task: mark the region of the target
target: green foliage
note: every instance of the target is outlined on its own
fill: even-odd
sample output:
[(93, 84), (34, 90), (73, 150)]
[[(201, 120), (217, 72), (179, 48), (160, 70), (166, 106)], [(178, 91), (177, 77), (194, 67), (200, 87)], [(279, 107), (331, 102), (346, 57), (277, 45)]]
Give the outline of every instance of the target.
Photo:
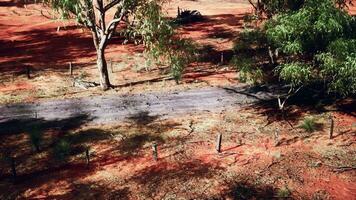
[(171, 74), (177, 83), (180, 78), (185, 66), (194, 59), (193, 54), (194, 56), (196, 48), (194, 44), (191, 40), (185, 39), (180, 38), (175, 35), (175, 32), (168, 19), (162, 17), (161, 9), (158, 5), (154, 4), (150, 7), (147, 7), (138, 17), (139, 24), (137, 24), (135, 30), (131, 29), (133, 36), (133, 34), (142, 36), (141, 39), (146, 48), (145, 54), (147, 55), (148, 62), (152, 64), (152, 61), (158, 61), (166, 63), (171, 69)]
[(299, 9), (303, 4), (305, 0), (261, 0), (261, 4), (262, 12), (268, 16), (271, 16), (281, 12), (291, 11)]
[[(260, 0), (254, 3), (251, 0), (250, 3), (254, 5), (254, 7), (260, 16), (266, 16), (270, 18), (274, 15), (287, 12), (296, 11), (300, 9), (307, 3), (314, 0)], [(354, 0), (332, 0), (331, 2), (339, 8), (345, 8), (352, 4)]]
[(264, 73), (258, 64), (260, 57), (256, 56), (260, 50), (267, 47), (266, 44), (266, 39), (265, 35), (263, 31), (259, 29), (244, 29), (239, 35), (238, 39), (234, 42), (234, 46), (233, 50), (236, 55), (232, 58), (231, 63), (239, 72), (239, 78), (241, 82), (245, 82), (250, 83), (255, 85), (260, 84), (264, 81)]
[(313, 1), (306, 1), (306, 2), (302, 9), (297, 11), (278, 15), (267, 23), (266, 27), (267, 31), (266, 32), (268, 40), (282, 50), (285, 54), (313, 53), (325, 49), (331, 41), (343, 36), (352, 30), (350, 26), (351, 21), (351, 17), (343, 11), (335, 7), (331, 0), (315, 0)]
[(63, 139), (62, 139), (57, 142), (56, 143), (54, 147), (53, 152), (54, 158), (58, 160), (58, 161), (66, 162), (71, 152), (71, 146), (69, 142)]
[(254, 61), (251, 59), (245, 56), (241, 56), (241, 57), (234, 56), (231, 62), (236, 68), (239, 72), (239, 78), (241, 82), (251, 83), (254, 85), (256, 85), (262, 83), (263, 79), (263, 73), (261, 69), (257, 68), (255, 68)]
[(316, 60), (320, 63), (321, 73), (323, 77), (329, 80), (328, 87), (330, 92), (336, 92), (341, 94), (345, 96), (351, 93), (355, 93), (356, 89), (356, 39), (338, 39), (330, 44), (328, 48), (327, 52), (319, 54), (315, 56)]
[(316, 130), (317, 126), (315, 119), (311, 117), (306, 117), (303, 121), (301, 125), (300, 124), (300, 128), (301, 128), (310, 133), (314, 132)]
[[(111, 38), (113, 30), (118, 27), (122, 30), (118, 31), (128, 39), (134, 40), (135, 44), (142, 44), (146, 47), (145, 52), (147, 59), (147, 64), (158, 62), (165, 63), (172, 67), (172, 75), (176, 80), (180, 79), (184, 66), (190, 62), (191, 55), (195, 55), (191, 51), (192, 42), (188, 40), (182, 39), (177, 37), (170, 21), (163, 16), (162, 7), (163, 0), (141, 0), (111, 1), (103, 3), (103, 10), (97, 5), (93, 6), (96, 1), (88, 0), (44, 0), (61, 13), (64, 18), (73, 17), (81, 24), (89, 28), (93, 32), (94, 38), (96, 34), (99, 40), (96, 46), (105, 44), (101, 47), (105, 48), (107, 41)], [(106, 26), (99, 14), (105, 15), (107, 5), (111, 9), (116, 10), (112, 22), (117, 20), (111, 27), (109, 22)], [(125, 23), (125, 26), (116, 26), (120, 23)], [(103, 35), (108, 37), (103, 37)]]
[(285, 187), (278, 189), (277, 192), (276, 197), (279, 198), (286, 198), (290, 197), (291, 193), (292, 192), (288, 189), (289, 188), (285, 186)]
[(259, 48), (263, 48), (266, 47), (267, 43), (267, 39), (264, 32), (262, 30), (258, 29), (245, 29), (239, 34), (239, 38), (234, 42), (234, 46), (233, 50), (237, 53), (245, 53), (251, 49)]
[(170, 67), (173, 78), (178, 82), (180, 79), (185, 66), (191, 62), (194, 58), (195, 50), (195, 44), (190, 40), (177, 37), (174, 28), (168, 19), (164, 18), (161, 10), (161, 6), (154, 1), (153, 1), (144, 7), (140, 7), (140, 12), (136, 15), (137, 23), (131, 28), (127, 29), (126, 33), (138, 43), (142, 43), (146, 46), (145, 53), (148, 65), (157, 62), (164, 63)]
[(33, 127), (32, 129), (28, 131), (30, 142), (33, 147), (34, 147), (37, 152), (40, 151), (40, 146), (42, 142), (43, 138), (43, 131), (38, 127)]
[(333, 0), (306, 0), (301, 7), (297, 10), (285, 12), (279, 12), (265, 24), (264, 29), (267, 40), (267, 44), (273, 49), (279, 50), (283, 56), (278, 62), (280, 63), (275, 70), (280, 79), (285, 83), (290, 84), (295, 87), (305, 85), (312, 83), (324, 82), (327, 86), (328, 92), (334, 92), (345, 96), (356, 93), (355, 75), (356, 71), (356, 49), (355, 34), (356, 28), (355, 17), (352, 17), (343, 10), (337, 7)]
[(276, 68), (277, 73), (279, 73), (280, 78), (289, 83), (295, 88), (299, 86), (307, 84), (310, 80), (312, 75), (312, 72), (310, 66), (306, 65), (306, 64), (294, 62), (295, 63), (291, 63), (283, 64)]

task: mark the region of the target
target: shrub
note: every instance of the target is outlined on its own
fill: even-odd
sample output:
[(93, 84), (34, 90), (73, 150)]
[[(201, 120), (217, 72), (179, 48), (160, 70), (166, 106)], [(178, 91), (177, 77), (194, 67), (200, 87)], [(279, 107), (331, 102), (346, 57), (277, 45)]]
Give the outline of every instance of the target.
[(68, 158), (71, 152), (71, 148), (70, 143), (65, 140), (61, 139), (55, 145), (53, 150), (54, 158), (59, 161), (63, 161), (63, 162), (67, 161)]
[(308, 81), (310, 81), (312, 74), (310, 66), (307, 65), (303, 63), (298, 63), (297, 62), (293, 63), (283, 64), (276, 68), (276, 72), (279, 73), (280, 78), (289, 83), (294, 87), (301, 86), (299, 85), (307, 84)]
[(315, 119), (311, 117), (306, 117), (303, 121), (301, 125), (300, 124), (300, 128), (302, 128), (306, 131), (310, 133), (314, 132), (316, 129), (317, 128), (316, 125)]
[(203, 20), (203, 17), (199, 11), (195, 10), (183, 10), (179, 13), (178, 13), (177, 17), (174, 21), (174, 23), (179, 24), (186, 24), (196, 22)]
[(43, 134), (42, 130), (38, 127), (33, 127), (32, 129), (28, 131), (29, 135), (30, 142), (33, 147), (34, 147), (37, 152), (41, 151), (40, 150), (40, 146), (42, 142), (43, 138)]
[[(242, 33), (238, 45), (235, 45), (234, 52), (248, 52), (244, 49), (254, 49), (261, 48), (270, 54), (272, 67), (281, 84), (286, 85), (291, 85), (291, 89), (296, 89), (297, 87), (313, 85), (319, 87), (325, 84), (325, 88), (320, 88), (321, 92), (330, 92), (345, 96), (356, 94), (356, 35), (354, 34), (356, 30), (356, 17), (348, 14), (339, 4), (346, 1), (323, 0), (288, 1), (286, 5), (280, 0), (268, 0), (260, 2), (272, 8), (274, 16), (265, 23), (262, 28)], [(291, 2), (297, 5), (294, 9), (283, 7)], [(255, 64), (261, 63), (261, 59), (255, 60)], [(257, 66), (252, 69), (259, 69)]]
[(286, 198), (290, 197), (291, 193), (292, 192), (288, 189), (289, 188), (285, 186), (285, 187), (278, 189), (277, 192), (276, 197), (281, 198)]
[(234, 66), (239, 72), (239, 78), (241, 82), (248, 83), (252, 83), (254, 86), (263, 82), (263, 73), (261, 69), (255, 67), (253, 60), (249, 58), (242, 56), (240, 57), (234, 56), (231, 62)]

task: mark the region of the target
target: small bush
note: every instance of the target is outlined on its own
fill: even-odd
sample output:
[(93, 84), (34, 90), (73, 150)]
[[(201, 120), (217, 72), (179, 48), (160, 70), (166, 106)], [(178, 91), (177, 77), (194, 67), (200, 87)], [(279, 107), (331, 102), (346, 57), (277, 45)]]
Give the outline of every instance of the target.
[(186, 24), (201, 21), (203, 20), (203, 17), (199, 11), (195, 10), (182, 10), (178, 15), (174, 22), (174, 23), (179, 24)]
[(262, 83), (264, 78), (263, 71), (259, 68), (255, 66), (254, 67), (253, 60), (251, 59), (243, 56), (243, 55), (241, 56), (235, 56), (233, 57), (231, 62), (234, 66), (239, 72), (239, 80), (242, 82), (246, 83), (250, 83), (254, 85), (257, 85)]
[(276, 196), (279, 198), (286, 198), (290, 197), (291, 193), (289, 189), (286, 187), (284, 187), (279, 189), (278, 188)]
[(37, 127), (33, 127), (32, 129), (28, 131), (30, 142), (31, 144), (38, 153), (40, 150), (40, 146), (42, 142), (43, 138), (43, 134), (42, 130), (39, 130), (41, 129)]
[(54, 158), (59, 161), (67, 161), (68, 158), (71, 152), (71, 148), (70, 143), (65, 140), (61, 139), (63, 140), (59, 140), (55, 145), (53, 150)]
[(305, 118), (300, 126), (300, 128), (302, 128), (308, 132), (311, 133), (315, 131), (317, 127), (317, 125), (314, 118), (310, 117), (306, 117), (308, 118)]

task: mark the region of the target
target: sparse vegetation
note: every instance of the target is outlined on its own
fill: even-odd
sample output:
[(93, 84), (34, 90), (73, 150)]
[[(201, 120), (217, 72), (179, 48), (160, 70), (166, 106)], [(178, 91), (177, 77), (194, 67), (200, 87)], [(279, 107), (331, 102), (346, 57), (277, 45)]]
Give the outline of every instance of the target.
[[(164, 59), (169, 58), (168, 62), (173, 65), (173, 77), (180, 78), (175, 73), (181, 70), (184, 64), (183, 60), (188, 57), (181, 57), (180, 52), (185, 50), (181, 48), (178, 48), (177, 44), (172, 41), (179, 41), (172, 28), (164, 17), (161, 9), (163, 1), (158, 0), (152, 1), (139, 0), (129, 1), (124, 1), (116, 0), (108, 2), (99, 0), (68, 1), (58, 0), (43, 0), (62, 16), (60, 18), (74, 18), (77, 22), (91, 31), (97, 56), (97, 63), (100, 79), (100, 85), (104, 91), (112, 87), (109, 78), (107, 60), (106, 62), (105, 51), (108, 44), (118, 30), (124, 36), (129, 39), (133, 39), (136, 44), (143, 44), (150, 53), (151, 57), (156, 59), (159, 58)], [(106, 17), (109, 11), (115, 12), (111, 20), (107, 21)], [(124, 23), (126, 26), (119, 26), (120, 23)], [(173, 54), (172, 51), (179, 52)], [(174, 51), (178, 49), (179, 51)]]
[(35, 126), (28, 131), (29, 133), (29, 137), (31, 145), (32, 145), (38, 153), (40, 151), (40, 147), (43, 139), (43, 134), (42, 130), (38, 127)]
[(178, 14), (176, 18), (173, 22), (176, 24), (181, 24), (179, 25), (185, 24), (197, 22), (202, 21), (204, 19), (200, 12), (196, 10), (190, 10), (184, 9), (182, 10), (178, 10)]
[[(13, 0), (0, 1), (0, 47), (0, 105), (0, 123), (0, 199), (238, 199), (352, 199), (356, 161), (354, 146), (355, 136), (355, 46), (355, 6), (349, 9), (350, 2), (345, 0), (257, 0), (245, 1), (209, 0), (187, 1), (173, 0), (166, 4), (166, 0), (45, 0), (46, 4), (27, 3), (27, 8), (16, 7)], [(94, 88), (100, 84), (87, 81), (95, 78), (100, 71), (102, 89), (115, 85), (110, 91)], [(58, 13), (53, 13), (53, 8), (59, 12), (61, 20), (53, 20)], [(30, 68), (30, 77), (25, 76)], [(256, 10), (248, 15), (252, 8)]]
[[(256, 47), (264, 51), (264, 58), (269, 58), (270, 63), (274, 72), (278, 77), (281, 83), (290, 85), (292, 91), (296, 91), (300, 86), (317, 85), (322, 82), (326, 87), (318, 88), (322, 91), (339, 94), (345, 96), (351, 95), (355, 93), (356, 77), (355, 53), (354, 34), (349, 34), (355, 31), (355, 17), (351, 16), (342, 9), (343, 7), (331, 0), (318, 0), (314, 1), (292, 1), (287, 4), (281, 4), (281, 1), (261, 1), (260, 12), (264, 12), (270, 18), (263, 27), (258, 27), (255, 31), (242, 32), (235, 49), (244, 51), (248, 50), (257, 53)], [(259, 58), (252, 64), (256, 70), (262, 69), (261, 61), (264, 59)], [(240, 53), (241, 56), (247, 56)]]
[(60, 139), (60, 140), (56, 142), (54, 146), (53, 151), (54, 158), (61, 162), (66, 162), (68, 159), (70, 155), (71, 151), (71, 146), (69, 142), (63, 139)]
[(291, 193), (291, 191), (287, 188), (289, 187), (284, 186), (286, 187), (283, 187), (277, 190), (277, 192), (276, 197), (279, 198), (286, 198), (290, 197)]
[(311, 133), (315, 131), (317, 127), (315, 118), (311, 117), (308, 117), (304, 118), (304, 119), (301, 124), (300, 127), (301, 128), (310, 133)]

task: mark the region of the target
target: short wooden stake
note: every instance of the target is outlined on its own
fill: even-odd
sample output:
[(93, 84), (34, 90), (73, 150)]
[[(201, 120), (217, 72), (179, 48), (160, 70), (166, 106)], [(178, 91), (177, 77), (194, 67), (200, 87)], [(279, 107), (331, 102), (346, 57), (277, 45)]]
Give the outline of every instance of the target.
[(180, 17), (181, 15), (180, 8), (178, 6), (177, 12), (177, 16)]
[(73, 69), (72, 62), (69, 62), (69, 71), (71, 77), (73, 74)]
[(88, 147), (85, 151), (86, 161), (86, 166), (89, 167), (90, 158), (89, 149)]
[(278, 146), (280, 142), (279, 139), (279, 132), (277, 128), (274, 133), (274, 136), (275, 144), (273, 145)]
[(222, 51), (220, 61), (221, 65), (225, 64), (224, 63), (224, 53)]
[(156, 162), (158, 160), (158, 156), (157, 145), (158, 144), (154, 143), (152, 145), (153, 157)]
[(330, 128), (329, 135), (329, 139), (332, 139), (333, 138), (334, 124), (334, 120), (332, 115), (330, 114), (329, 118), (330, 122)]
[(221, 145), (222, 139), (222, 135), (223, 134), (219, 133), (217, 139), (216, 146), (216, 150), (219, 154), (221, 151)]
[(30, 67), (28, 66), (26, 66), (26, 70), (27, 78), (30, 79), (31, 78), (30, 73)]

